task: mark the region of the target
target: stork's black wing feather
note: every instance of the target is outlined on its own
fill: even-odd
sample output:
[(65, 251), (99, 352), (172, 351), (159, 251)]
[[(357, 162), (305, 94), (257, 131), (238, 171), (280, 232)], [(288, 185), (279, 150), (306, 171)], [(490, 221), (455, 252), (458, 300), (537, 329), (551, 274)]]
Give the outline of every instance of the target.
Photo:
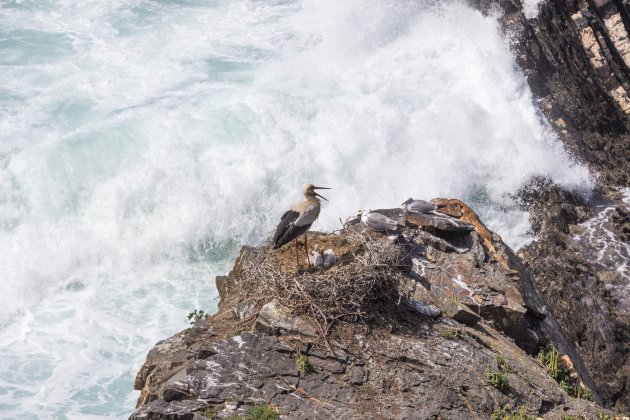
[(278, 248), (294, 239), (306, 231), (307, 231), (310, 225), (297, 227), (293, 224), (299, 216), (299, 212), (293, 210), (289, 210), (283, 215), (274, 235), (273, 240), (273, 249)]

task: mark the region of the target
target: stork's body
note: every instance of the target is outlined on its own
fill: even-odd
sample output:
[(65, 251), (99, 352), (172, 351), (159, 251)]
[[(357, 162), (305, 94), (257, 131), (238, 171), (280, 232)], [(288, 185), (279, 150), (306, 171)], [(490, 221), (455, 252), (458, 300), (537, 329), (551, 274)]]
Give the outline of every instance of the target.
[(317, 187), (311, 184), (304, 185), (304, 192), (305, 200), (294, 205), (283, 215), (274, 235), (273, 240), (273, 248), (276, 249), (294, 240), (295, 244), (297, 265), (299, 266), (299, 258), (298, 253), (297, 238), (303, 234), (305, 235), (305, 242), (306, 252), (308, 256), (307, 232), (318, 217), (320, 213), (321, 204), (319, 198), (326, 199), (313, 190), (318, 189), (330, 189), (323, 187)]

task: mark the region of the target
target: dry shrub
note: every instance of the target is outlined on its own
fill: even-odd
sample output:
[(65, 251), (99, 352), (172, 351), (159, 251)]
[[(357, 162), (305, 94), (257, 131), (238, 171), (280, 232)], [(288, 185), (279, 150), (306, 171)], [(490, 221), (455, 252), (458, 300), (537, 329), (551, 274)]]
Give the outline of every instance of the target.
[(330, 330), (337, 322), (347, 322), (370, 321), (374, 316), (388, 313), (400, 303), (400, 288), (402, 273), (409, 265), (409, 259), (403, 247), (390, 244), (380, 235), (375, 235), (370, 232), (351, 231), (340, 233), (343, 240), (351, 245), (353, 250), (351, 257), (327, 270), (311, 270), (297, 273), (293, 270), (288, 270), (274, 258), (274, 250), (267, 248), (259, 251), (255, 257), (246, 259), (241, 266), (240, 277), (240, 286), (247, 289), (248, 294), (267, 300), (274, 299), (291, 310), (294, 315), (306, 315), (317, 323), (324, 338), (329, 335)]

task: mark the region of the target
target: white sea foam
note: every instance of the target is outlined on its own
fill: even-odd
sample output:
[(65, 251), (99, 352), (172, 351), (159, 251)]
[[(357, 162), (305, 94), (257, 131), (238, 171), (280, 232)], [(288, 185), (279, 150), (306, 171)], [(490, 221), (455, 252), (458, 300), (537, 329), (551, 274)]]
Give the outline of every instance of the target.
[[(579, 225), (579, 229), (573, 238), (580, 246), (580, 253), (597, 268), (601, 271), (616, 271), (624, 280), (619, 284), (624, 291), (624, 299), (630, 302), (630, 246), (619, 238), (611, 222), (611, 217), (616, 213), (616, 208), (612, 206), (601, 205), (596, 207), (597, 214)], [(622, 191), (622, 202), (621, 206), (625, 206), (627, 211), (630, 206), (630, 189), (625, 187)]]
[(526, 18), (531, 19), (537, 18), (539, 13), (539, 9), (541, 5), (545, 0), (522, 0), (522, 9), (524, 14)]
[[(619, 237), (612, 223), (616, 210), (615, 206), (601, 205), (596, 207), (597, 213), (591, 218), (582, 223), (575, 229), (573, 239), (579, 246), (579, 254), (591, 263), (602, 276), (597, 276), (607, 291), (611, 298), (618, 302), (618, 310), (621, 315), (630, 315), (630, 246)], [(617, 204), (626, 210), (630, 209), (630, 188), (621, 189), (622, 195), (622, 202)]]
[(530, 93), (502, 37), (495, 18), (486, 17), (457, 2), (358, 1), (306, 0), (260, 2), (255, 0), (99, 1), (24, 2), (15, 0), (0, 4), (0, 266), (2, 270), (0, 293), (0, 409), (5, 417), (124, 417), (133, 409), (132, 377), (153, 343), (183, 327), (188, 309), (214, 309), (213, 275), (228, 270), (240, 243), (259, 243), (269, 236), (284, 208), (300, 198), (300, 186), (307, 181), (332, 187), (316, 229), (331, 230), (358, 208), (396, 206), (405, 198), (459, 197), (469, 201), (505, 240), (517, 247), (528, 240), (526, 214), (516, 210), (508, 197), (533, 176), (547, 176), (568, 187), (588, 192), (592, 184), (587, 169), (574, 163), (539, 116)]

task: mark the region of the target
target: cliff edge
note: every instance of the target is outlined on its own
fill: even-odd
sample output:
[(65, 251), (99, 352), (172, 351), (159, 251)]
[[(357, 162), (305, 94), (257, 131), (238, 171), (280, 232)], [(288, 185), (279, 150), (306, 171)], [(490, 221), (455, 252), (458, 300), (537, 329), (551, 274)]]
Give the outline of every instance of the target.
[(296, 268), (293, 248), (244, 247), (230, 275), (216, 278), (221, 300), (217, 315), (201, 317), (192, 327), (154, 346), (136, 379), (135, 388), (142, 391), (133, 419), (257, 418), (255, 413), (266, 412), (267, 418), (373, 418), (412, 419), (439, 418), (464, 419), (514, 415), (554, 418), (573, 416), (593, 417), (611, 414), (596, 403), (600, 399), (583, 364), (538, 295), (519, 258), (460, 201), (438, 199), (438, 214), (403, 215), (399, 209), (379, 210), (405, 227), (396, 232), (378, 233), (351, 219), (339, 233), (310, 235), (309, 246), (314, 250), (332, 249), (338, 259), (330, 268)]

